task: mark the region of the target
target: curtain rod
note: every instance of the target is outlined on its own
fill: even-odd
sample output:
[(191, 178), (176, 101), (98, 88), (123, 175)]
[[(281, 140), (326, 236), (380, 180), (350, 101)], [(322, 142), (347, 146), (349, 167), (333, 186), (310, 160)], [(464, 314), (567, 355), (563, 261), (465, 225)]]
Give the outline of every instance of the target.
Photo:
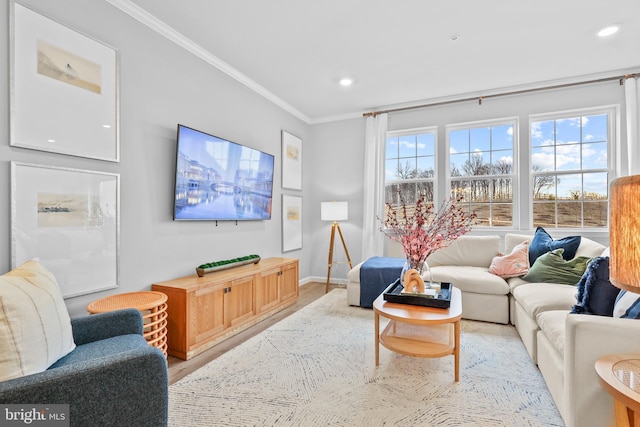
[(477, 100), (481, 106), (483, 99), (495, 98), (505, 96), (510, 96), (548, 90), (559, 89), (581, 85), (599, 83), (618, 80), (620, 85), (623, 85), (625, 80), (629, 78), (636, 78), (640, 77), (640, 73), (634, 73), (620, 76), (611, 77), (585, 81), (561, 84), (544, 87), (534, 88), (481, 96), (477, 96), (459, 99), (431, 103), (412, 106), (395, 108), (391, 109), (363, 113), (363, 117), (375, 117), (380, 114), (390, 113), (430, 107), (473, 101)]

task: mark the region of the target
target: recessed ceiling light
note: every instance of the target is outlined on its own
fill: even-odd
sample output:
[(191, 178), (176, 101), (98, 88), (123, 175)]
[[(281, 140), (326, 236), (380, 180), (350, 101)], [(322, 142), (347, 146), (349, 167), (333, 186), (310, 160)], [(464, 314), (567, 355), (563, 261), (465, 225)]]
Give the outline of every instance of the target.
[(353, 79), (351, 78), (342, 78), (339, 82), (341, 86), (346, 87), (351, 86), (353, 83)]
[(596, 34), (600, 37), (606, 37), (618, 32), (618, 31), (620, 27), (619, 25), (610, 25), (608, 26), (603, 28)]

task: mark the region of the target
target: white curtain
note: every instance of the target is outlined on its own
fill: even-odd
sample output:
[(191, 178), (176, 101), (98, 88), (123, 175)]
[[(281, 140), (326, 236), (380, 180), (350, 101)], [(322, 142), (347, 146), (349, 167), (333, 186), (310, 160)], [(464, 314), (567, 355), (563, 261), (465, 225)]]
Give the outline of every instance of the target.
[[(626, 120), (627, 127), (626, 138), (627, 143), (626, 145), (627, 163), (623, 162), (619, 165), (621, 176), (628, 175), (635, 175), (640, 174), (640, 94), (640, 88), (638, 85), (636, 77), (630, 77), (626, 79), (624, 84), (625, 88)], [(624, 158), (624, 150), (621, 151), (619, 158)]]
[(364, 181), (363, 229), (362, 250), (362, 261), (374, 256), (383, 256), (385, 235), (379, 231), (380, 227), (378, 219), (383, 217), (385, 151), (387, 124), (387, 114), (380, 114), (376, 116), (370, 116), (366, 118), (365, 148)]

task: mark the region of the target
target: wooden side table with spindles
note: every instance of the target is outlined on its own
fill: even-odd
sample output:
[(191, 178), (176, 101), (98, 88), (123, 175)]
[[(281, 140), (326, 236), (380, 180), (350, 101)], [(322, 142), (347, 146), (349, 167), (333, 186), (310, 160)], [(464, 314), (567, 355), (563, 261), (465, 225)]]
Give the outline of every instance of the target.
[(107, 312), (121, 309), (132, 308), (139, 310), (142, 315), (144, 323), (144, 336), (148, 344), (160, 348), (166, 357), (167, 355), (167, 295), (161, 292), (155, 291), (142, 291), (136, 292), (117, 294), (98, 299), (87, 306), (87, 311), (92, 314)]

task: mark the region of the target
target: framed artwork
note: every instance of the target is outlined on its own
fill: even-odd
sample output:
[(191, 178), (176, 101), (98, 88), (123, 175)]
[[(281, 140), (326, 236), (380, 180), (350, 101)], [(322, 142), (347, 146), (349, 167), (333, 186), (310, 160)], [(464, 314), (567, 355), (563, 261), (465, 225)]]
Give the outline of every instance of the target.
[(302, 190), (302, 139), (283, 130), (282, 133), (282, 187), (286, 189)]
[(65, 298), (81, 295), (117, 287), (119, 264), (118, 252), (119, 240), (119, 174), (46, 166), (11, 161), (11, 215), (12, 269), (33, 258), (39, 258), (41, 263), (54, 274)]
[(298, 196), (283, 195), (282, 196), (282, 252), (286, 252), (301, 249), (302, 247), (302, 197)]
[(102, 160), (119, 162), (119, 139), (117, 65), (117, 55), (114, 49), (45, 17), (22, 5), (11, 1), (10, 83), (10, 117), (11, 127), (10, 144), (13, 146)]

